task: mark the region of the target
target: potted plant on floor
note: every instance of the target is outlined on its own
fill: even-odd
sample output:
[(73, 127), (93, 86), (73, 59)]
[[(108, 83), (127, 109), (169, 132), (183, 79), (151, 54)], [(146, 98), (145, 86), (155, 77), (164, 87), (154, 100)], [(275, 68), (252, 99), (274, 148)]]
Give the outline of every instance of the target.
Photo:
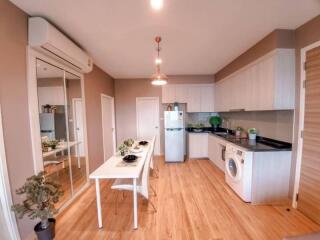
[(19, 195), (25, 194), (26, 196), (22, 203), (14, 204), (11, 209), (17, 214), (18, 218), (23, 218), (23, 216), (27, 214), (30, 219), (34, 219), (38, 218), (41, 220), (34, 228), (35, 233), (36, 233), (39, 240), (50, 240), (54, 239), (55, 233), (55, 224), (56, 220), (52, 216), (59, 211), (55, 208), (54, 204), (58, 202), (60, 197), (63, 195), (63, 191), (60, 190), (61, 186), (53, 182), (46, 178), (44, 172), (40, 172), (38, 175), (34, 175), (28, 178), (25, 184), (20, 188), (15, 191)]

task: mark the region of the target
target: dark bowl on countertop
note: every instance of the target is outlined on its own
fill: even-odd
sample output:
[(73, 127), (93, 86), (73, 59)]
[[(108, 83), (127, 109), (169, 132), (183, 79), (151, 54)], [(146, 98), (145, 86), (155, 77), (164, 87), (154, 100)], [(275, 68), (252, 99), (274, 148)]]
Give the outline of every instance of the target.
[(131, 163), (136, 161), (138, 157), (135, 155), (126, 155), (128, 156), (123, 157), (123, 161), (128, 162), (126, 163)]

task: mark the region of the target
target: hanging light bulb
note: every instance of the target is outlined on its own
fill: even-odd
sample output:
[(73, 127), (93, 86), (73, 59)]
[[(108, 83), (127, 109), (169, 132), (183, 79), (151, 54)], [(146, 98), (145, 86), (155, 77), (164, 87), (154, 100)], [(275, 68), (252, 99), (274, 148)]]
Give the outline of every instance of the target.
[(158, 57), (155, 59), (155, 64), (157, 65), (162, 64), (162, 59)]
[(163, 0), (150, 0), (151, 7), (156, 10), (160, 10), (163, 6)]
[(156, 65), (156, 73), (151, 76), (152, 84), (158, 86), (167, 84), (168, 77), (165, 74), (161, 73), (160, 68), (160, 64), (161, 66), (162, 61), (159, 55), (160, 55), (160, 51), (161, 49), (159, 45), (161, 41), (161, 37), (159, 36), (158, 35), (155, 39), (155, 40), (157, 44), (157, 51), (158, 55), (155, 61)]

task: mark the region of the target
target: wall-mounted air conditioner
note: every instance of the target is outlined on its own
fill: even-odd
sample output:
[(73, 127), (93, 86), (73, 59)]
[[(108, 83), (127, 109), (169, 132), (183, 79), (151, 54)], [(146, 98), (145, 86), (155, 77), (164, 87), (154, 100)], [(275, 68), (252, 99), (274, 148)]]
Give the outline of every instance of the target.
[(84, 51), (62, 33), (56, 28), (43, 18), (39, 17), (29, 17), (29, 29), (28, 40), (30, 46), (46, 52), (66, 62), (70, 66), (79, 70), (84, 73), (88, 73), (92, 70), (93, 64), (92, 58)]

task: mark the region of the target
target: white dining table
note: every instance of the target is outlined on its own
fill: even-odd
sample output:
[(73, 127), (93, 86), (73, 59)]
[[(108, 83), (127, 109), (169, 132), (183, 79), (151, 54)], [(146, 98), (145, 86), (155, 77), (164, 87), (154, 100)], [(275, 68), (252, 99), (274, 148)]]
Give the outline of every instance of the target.
[(107, 179), (132, 179), (133, 183), (133, 215), (134, 221), (133, 225), (134, 229), (138, 229), (138, 215), (137, 211), (138, 207), (137, 194), (137, 180), (139, 177), (143, 168), (151, 144), (142, 147), (142, 152), (138, 153), (132, 153), (139, 156), (136, 164), (123, 164), (122, 156), (118, 153), (113, 156), (106, 161), (99, 167), (93, 172), (89, 176), (89, 178), (95, 180), (96, 194), (97, 213), (98, 219), (98, 224), (99, 228), (102, 228), (102, 213), (101, 208), (100, 185), (100, 180)]
[[(77, 153), (77, 158), (78, 168), (81, 168), (80, 160), (80, 156), (78, 152), (78, 146), (82, 143), (79, 141), (73, 141), (71, 142), (59, 142), (59, 143), (54, 150), (53, 148), (51, 151), (45, 152), (42, 153), (43, 158), (46, 158), (50, 156), (55, 155), (61, 152), (63, 156), (64, 154), (64, 150), (70, 149), (75, 146), (77, 147), (76, 151)], [(45, 166), (47, 164), (54, 163), (58, 163), (61, 161), (52, 160), (48, 160), (44, 159)], [(65, 168), (64, 165), (64, 160), (63, 163), (63, 168)]]

